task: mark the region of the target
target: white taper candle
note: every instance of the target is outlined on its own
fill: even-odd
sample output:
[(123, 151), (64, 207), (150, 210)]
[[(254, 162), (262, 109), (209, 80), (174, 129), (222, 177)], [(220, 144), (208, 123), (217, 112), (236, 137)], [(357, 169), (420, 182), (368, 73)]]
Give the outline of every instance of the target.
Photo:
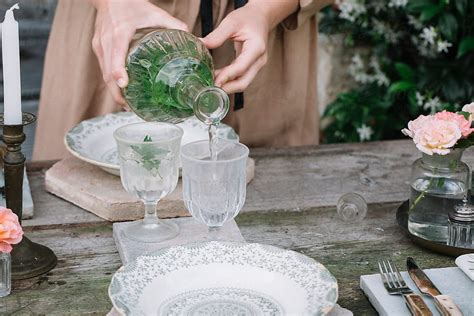
[(3, 72), (4, 96), (4, 125), (16, 125), (22, 123), (21, 94), (20, 64), (19, 43), (19, 39), (18, 22), (14, 19), (13, 10), (18, 9), (20, 5), (16, 4), (6, 11), (4, 21), (1, 28), (2, 34), (2, 50)]

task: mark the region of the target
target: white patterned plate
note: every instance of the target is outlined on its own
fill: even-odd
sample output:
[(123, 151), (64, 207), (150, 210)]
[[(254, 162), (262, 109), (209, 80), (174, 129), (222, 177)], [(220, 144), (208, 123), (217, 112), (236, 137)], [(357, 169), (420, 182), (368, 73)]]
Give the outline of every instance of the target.
[[(132, 112), (118, 112), (82, 121), (68, 132), (65, 136), (64, 140), (66, 147), (72, 155), (82, 160), (97, 166), (110, 173), (116, 175), (120, 175), (120, 169), (115, 141), (113, 137), (113, 132), (118, 128), (128, 124), (143, 121)], [(192, 118), (178, 124), (184, 131), (182, 145), (195, 141), (208, 139), (208, 134), (206, 125), (195, 118)], [(220, 138), (231, 140), (238, 140), (238, 136), (232, 128), (225, 124), (221, 124), (216, 134)]]
[(325, 267), (311, 258), (295, 252), (261, 244), (221, 242), (213, 241), (167, 248), (152, 254), (138, 257), (134, 262), (120, 269), (114, 274), (109, 289), (109, 295), (114, 306), (121, 314), (129, 315), (324, 315), (330, 312), (335, 305), (338, 297), (337, 281)]

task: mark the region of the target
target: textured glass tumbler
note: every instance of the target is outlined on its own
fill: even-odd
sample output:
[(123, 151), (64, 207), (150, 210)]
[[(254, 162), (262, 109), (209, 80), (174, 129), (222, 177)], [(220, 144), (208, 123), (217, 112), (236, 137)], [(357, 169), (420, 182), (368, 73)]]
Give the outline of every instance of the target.
[(122, 183), (127, 192), (143, 201), (145, 205), (145, 215), (143, 220), (136, 221), (125, 228), (124, 233), (129, 238), (141, 242), (157, 242), (173, 238), (179, 233), (178, 226), (169, 222), (163, 222), (158, 218), (156, 210), (157, 203), (175, 189), (178, 181), (179, 167), (179, 151), (183, 130), (174, 124), (146, 122), (127, 125), (115, 130), (114, 135), (117, 144), (120, 161), (120, 173)]
[(11, 291), (11, 257), (9, 253), (6, 253), (0, 252), (0, 297), (4, 297), (9, 295)]
[(240, 211), (244, 204), (246, 196), (246, 166), (249, 150), (244, 144), (226, 141), (219, 139), (214, 148), (217, 153), (217, 160), (210, 160), (210, 154), (209, 141), (200, 141), (191, 143), (182, 147), (181, 152), (183, 189), (183, 196), (186, 207), (193, 217), (208, 226), (210, 239), (220, 239), (220, 227), (229, 220), (234, 218)]
[(364, 219), (367, 213), (367, 204), (364, 198), (360, 195), (356, 193), (348, 193), (341, 196), (337, 203), (337, 212), (341, 218), (345, 221), (349, 221), (354, 222), (360, 221)]
[(448, 239), (447, 244), (450, 246), (470, 249), (474, 249), (474, 206), (468, 203), (469, 202), (465, 199), (462, 204), (456, 205), (452, 211), (448, 215)]

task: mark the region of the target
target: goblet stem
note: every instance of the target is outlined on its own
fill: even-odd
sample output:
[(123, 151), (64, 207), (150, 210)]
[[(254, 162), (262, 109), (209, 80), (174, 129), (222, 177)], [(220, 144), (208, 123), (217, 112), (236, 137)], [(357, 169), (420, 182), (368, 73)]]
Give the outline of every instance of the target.
[(143, 220), (143, 224), (146, 226), (151, 226), (158, 225), (160, 221), (157, 214), (157, 209), (156, 211), (158, 201), (151, 202), (149, 201), (144, 201), (145, 209), (145, 215)]
[(213, 241), (223, 241), (224, 239), (223, 232), (220, 226), (209, 226), (208, 229), (208, 240)]

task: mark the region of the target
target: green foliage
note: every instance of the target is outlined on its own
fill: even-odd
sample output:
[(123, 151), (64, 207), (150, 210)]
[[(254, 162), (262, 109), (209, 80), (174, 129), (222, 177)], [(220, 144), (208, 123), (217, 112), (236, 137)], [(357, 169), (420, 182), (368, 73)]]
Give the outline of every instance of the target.
[[(354, 59), (348, 71), (357, 83), (357, 87), (342, 93), (328, 107), (324, 114), (324, 120), (329, 122), (324, 131), (324, 142), (335, 142), (361, 141), (360, 126), (368, 126), (373, 131), (369, 140), (395, 139), (403, 137), (399, 130), (405, 127), (408, 121), (420, 115), (443, 110), (458, 111), (463, 105), (474, 101), (474, 30), (474, 1), (466, 0), (409, 0), (405, 6), (394, 5), (403, 1), (351, 0), (343, 0), (340, 5), (326, 8), (320, 23), (320, 30), (327, 34), (342, 34), (346, 47), (371, 47), (370, 52), (362, 57), (364, 69), (353, 67)], [(373, 71), (373, 59), (378, 63), (379, 71)], [(388, 80), (382, 81), (376, 79), (384, 76)]]
[[(140, 164), (154, 176), (159, 176), (161, 179), (161, 176), (159, 172), (159, 168), (162, 160), (166, 158), (166, 157), (169, 152), (167, 149), (159, 148), (152, 144), (142, 144), (140, 145), (131, 145), (132, 150), (138, 155), (136, 162)], [(148, 143), (153, 141), (149, 135), (146, 135), (143, 140), (144, 143)]]

